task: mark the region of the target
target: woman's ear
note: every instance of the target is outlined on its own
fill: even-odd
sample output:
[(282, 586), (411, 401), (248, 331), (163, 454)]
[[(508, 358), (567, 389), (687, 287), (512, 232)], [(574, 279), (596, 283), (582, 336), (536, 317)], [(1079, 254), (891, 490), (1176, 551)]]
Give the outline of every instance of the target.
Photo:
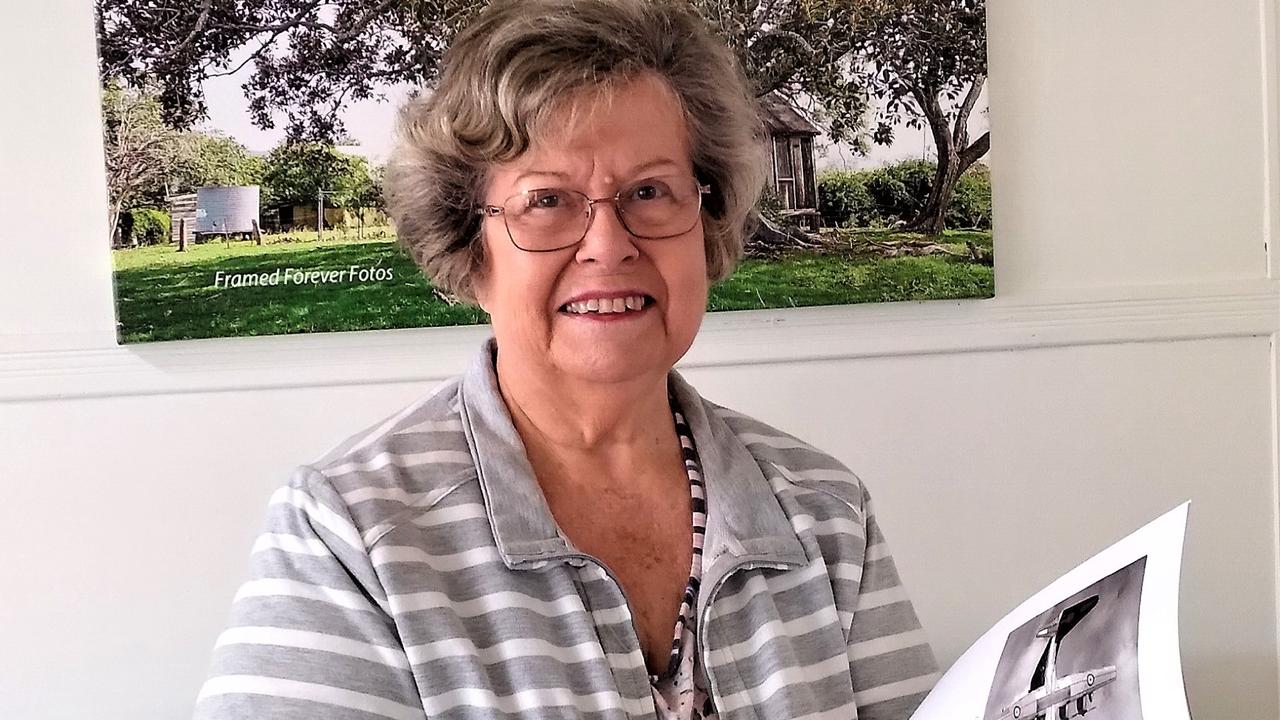
[(470, 278), (471, 292), (477, 305), (487, 313), (491, 312), (488, 303), (490, 295), (489, 271), (485, 257), (488, 253), (481, 253), (473, 267)]

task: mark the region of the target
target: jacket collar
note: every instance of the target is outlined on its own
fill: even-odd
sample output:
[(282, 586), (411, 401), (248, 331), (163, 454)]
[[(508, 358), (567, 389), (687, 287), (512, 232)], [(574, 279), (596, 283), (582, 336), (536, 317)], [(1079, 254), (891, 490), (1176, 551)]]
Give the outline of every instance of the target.
[[(567, 559), (579, 554), (556, 524), (526, 456), (526, 452), (499, 391), (495, 367), (496, 339), (487, 339), (460, 382), (460, 413), (499, 553), (508, 567), (514, 569), (542, 566), (548, 560)], [(806, 556), (794, 529), (753, 456), (737, 436), (688, 383), (674, 369), (669, 372), (669, 386), (687, 420), (701, 461), (709, 509), (703, 553), (710, 564), (722, 555), (790, 566), (807, 563)]]

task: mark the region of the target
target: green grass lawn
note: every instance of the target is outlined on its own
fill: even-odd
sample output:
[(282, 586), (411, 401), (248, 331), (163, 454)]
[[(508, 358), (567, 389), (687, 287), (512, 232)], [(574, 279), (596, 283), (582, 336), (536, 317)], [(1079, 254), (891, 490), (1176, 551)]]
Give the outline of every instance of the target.
[[(913, 300), (934, 300), (993, 296), (993, 268), (948, 255), (887, 258), (846, 248), (849, 239), (872, 239), (884, 241), (895, 236), (885, 231), (841, 231), (830, 243), (830, 248), (821, 252), (795, 252), (777, 260), (745, 259), (733, 275), (713, 288), (709, 303), (709, 310), (734, 310)], [(965, 231), (947, 231), (941, 244), (951, 250), (964, 253), (966, 240), (991, 250), (991, 232)]]
[[(487, 323), (487, 315), (476, 306), (445, 303), (398, 246), (384, 238), (360, 243), (327, 238), (321, 241), (266, 242), (262, 247), (245, 241), (202, 243), (179, 254), (171, 245), (114, 251), (120, 335), (124, 342)], [(849, 238), (888, 237), (887, 233), (845, 232), (834, 238), (826, 251), (794, 253), (774, 260), (745, 260), (732, 277), (712, 288), (709, 310), (735, 310), (890, 301), (990, 297), (993, 287), (992, 268), (949, 256), (883, 258), (847, 247)], [(311, 270), (341, 271), (352, 267), (375, 270), (382, 279), (325, 283), (289, 282), (271, 286), (227, 287), (214, 284), (218, 274), (263, 273), (292, 268), (294, 280), (299, 272)], [(963, 251), (965, 239), (991, 248), (990, 233), (948, 233), (943, 243)]]

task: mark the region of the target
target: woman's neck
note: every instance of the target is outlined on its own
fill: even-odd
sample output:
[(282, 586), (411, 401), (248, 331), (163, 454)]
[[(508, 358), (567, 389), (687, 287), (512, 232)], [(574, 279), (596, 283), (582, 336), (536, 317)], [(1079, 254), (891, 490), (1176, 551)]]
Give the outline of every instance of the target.
[(679, 442), (674, 430), (668, 398), (666, 374), (647, 375), (623, 382), (594, 383), (551, 376), (525, 366), (507, 367), (499, 352), (497, 366), (499, 390), (540, 481), (586, 485), (610, 479), (669, 476), (672, 464), (681, 469)]

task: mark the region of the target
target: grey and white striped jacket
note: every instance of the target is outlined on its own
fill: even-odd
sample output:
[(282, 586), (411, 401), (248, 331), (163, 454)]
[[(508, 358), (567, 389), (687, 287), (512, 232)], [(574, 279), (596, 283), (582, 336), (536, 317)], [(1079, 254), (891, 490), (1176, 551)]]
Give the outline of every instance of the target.
[[(210, 675), (196, 702), (200, 720), (328, 718), (346, 720), (655, 718), (655, 711), (643, 655), (621, 587), (602, 564), (570, 544), (551, 516), (497, 388), (491, 338), (467, 371), (396, 415), (345, 442), (317, 463), (301, 468), (270, 500), (267, 528), (251, 550), (251, 576), (234, 597), (229, 627), (217, 639)], [(936, 663), (877, 526), (868, 495), (860, 480), (832, 457), (760, 422), (708, 402), (672, 370), (669, 384), (689, 423), (702, 461), (708, 506), (703, 578), (697, 605), (697, 643), (711, 695), (721, 720), (872, 720), (907, 717), (936, 680)]]

